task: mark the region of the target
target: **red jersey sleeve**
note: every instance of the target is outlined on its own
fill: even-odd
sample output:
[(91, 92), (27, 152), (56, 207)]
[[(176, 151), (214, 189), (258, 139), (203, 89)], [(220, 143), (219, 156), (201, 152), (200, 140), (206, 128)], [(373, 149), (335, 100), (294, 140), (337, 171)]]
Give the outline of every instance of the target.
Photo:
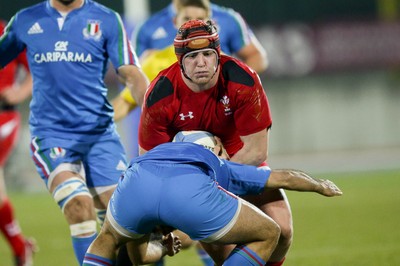
[(171, 82), (165, 76), (158, 76), (151, 84), (146, 94), (139, 125), (139, 146), (146, 150), (149, 150), (162, 143), (168, 142), (172, 140), (170, 136), (171, 135), (170, 130), (171, 112), (167, 107), (172, 97), (173, 91)]
[(244, 136), (255, 133), (272, 126), (272, 119), (268, 99), (257, 73), (248, 73), (253, 77), (254, 83), (252, 86), (248, 86), (241, 84), (236, 84), (232, 86), (238, 86), (235, 90), (236, 110), (234, 114), (234, 120), (237, 131), (240, 136)]

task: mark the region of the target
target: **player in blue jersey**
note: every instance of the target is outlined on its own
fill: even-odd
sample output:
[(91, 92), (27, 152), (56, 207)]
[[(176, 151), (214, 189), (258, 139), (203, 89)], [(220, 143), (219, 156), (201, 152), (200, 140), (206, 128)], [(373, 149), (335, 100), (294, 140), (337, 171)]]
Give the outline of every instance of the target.
[(129, 88), (135, 100), (141, 105), (148, 82), (141, 70), (134, 52), (126, 35), (120, 16), (115, 12), (91, 0), (49, 0), (20, 11), (12, 18), (0, 40), (0, 67), (4, 67), (23, 50), (26, 48), (29, 65), (34, 81), (29, 121), (31, 134), (31, 154), (39, 173), (53, 197), (60, 207), (69, 225), (76, 259), (81, 263), (88, 246), (96, 236), (96, 212), (99, 219), (103, 221), (108, 202), (121, 174), (126, 169), (126, 158), (113, 118), (113, 110), (107, 99), (107, 89), (103, 81), (109, 59), (115, 67), (120, 77)]
[(121, 179), (109, 203), (105, 223), (99, 235), (89, 248), (85, 256), (84, 265), (115, 265), (115, 250), (122, 244), (128, 242), (128, 249), (135, 264), (150, 263), (167, 254), (174, 255), (173, 248), (163, 245), (154, 245), (149, 243), (153, 230), (159, 226), (179, 229), (187, 234), (193, 239), (208, 243), (225, 244), (237, 244), (235, 248), (225, 260), (223, 265), (228, 266), (264, 265), (275, 248), (279, 237), (280, 229), (274, 221), (251, 204), (226, 191), (226, 188), (239, 195), (250, 194), (257, 194), (269, 188), (282, 188), (299, 191), (312, 191), (329, 197), (342, 195), (340, 190), (332, 181), (313, 178), (299, 170), (272, 170), (268, 167), (258, 167), (240, 164), (220, 159), (215, 155), (220, 153), (221, 147), (219, 142), (212, 152), (199, 144), (183, 142), (168, 142), (160, 145), (133, 160)]
[(222, 7), (212, 3), (208, 0), (199, 0), (195, 1), (181, 0), (173, 0), (171, 4), (153, 15), (139, 27), (135, 31), (133, 38), (135, 47), (137, 54), (141, 57), (153, 50), (161, 50), (173, 44), (176, 33), (180, 25), (175, 25), (176, 15), (180, 5), (199, 5), (197, 2), (206, 7), (210, 12), (210, 17), (205, 18), (205, 20), (211, 18), (217, 24), (221, 45), (221, 50), (226, 54), (236, 56), (259, 73), (263, 72), (267, 67), (267, 58), (266, 53), (250, 28), (240, 14), (229, 8)]

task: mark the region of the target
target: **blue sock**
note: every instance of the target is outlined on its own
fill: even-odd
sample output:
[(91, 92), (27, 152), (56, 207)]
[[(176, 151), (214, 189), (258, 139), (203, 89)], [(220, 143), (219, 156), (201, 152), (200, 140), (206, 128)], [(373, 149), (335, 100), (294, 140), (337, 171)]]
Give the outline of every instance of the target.
[(212, 259), (205, 250), (200, 247), (196, 246), (196, 249), (197, 253), (202, 261), (204, 265), (205, 266), (214, 266), (214, 261)]
[(115, 261), (95, 255), (90, 253), (86, 253), (85, 257), (84, 255), (83, 266), (89, 266), (93, 265), (100, 266), (108, 266), (115, 265)]
[(164, 266), (164, 258), (161, 258), (158, 262), (154, 263), (154, 266)]
[(229, 256), (225, 261), (223, 265), (224, 266), (235, 266), (239, 265), (244, 266), (264, 266), (266, 263), (263, 259), (258, 256), (255, 252), (251, 250), (246, 246), (242, 245), (244, 246), (238, 246), (231, 252)]
[(97, 233), (94, 233), (93, 235), (85, 237), (71, 237), (72, 239), (72, 243), (75, 255), (79, 263), (79, 265), (82, 265), (83, 263), (84, 257), (86, 252), (93, 240), (97, 237)]

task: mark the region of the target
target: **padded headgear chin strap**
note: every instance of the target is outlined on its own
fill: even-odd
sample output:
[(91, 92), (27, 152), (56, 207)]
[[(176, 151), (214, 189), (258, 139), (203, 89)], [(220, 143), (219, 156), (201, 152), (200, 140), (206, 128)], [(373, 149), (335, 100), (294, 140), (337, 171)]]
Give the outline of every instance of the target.
[(182, 71), (185, 77), (191, 80), (186, 74), (184, 70), (182, 62), (184, 57), (187, 53), (199, 50), (206, 49), (212, 49), (216, 51), (217, 57), (217, 65), (216, 69), (218, 68), (220, 56), (220, 42), (216, 27), (214, 23), (210, 20), (206, 22), (199, 20), (189, 20), (180, 27), (174, 40), (175, 53)]

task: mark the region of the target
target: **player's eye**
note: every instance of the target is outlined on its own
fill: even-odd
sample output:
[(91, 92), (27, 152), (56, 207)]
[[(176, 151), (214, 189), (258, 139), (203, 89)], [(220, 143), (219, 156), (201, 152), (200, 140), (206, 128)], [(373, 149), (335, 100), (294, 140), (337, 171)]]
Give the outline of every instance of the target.
[(199, 54), (197, 53), (192, 53), (187, 56), (189, 58), (194, 58)]

